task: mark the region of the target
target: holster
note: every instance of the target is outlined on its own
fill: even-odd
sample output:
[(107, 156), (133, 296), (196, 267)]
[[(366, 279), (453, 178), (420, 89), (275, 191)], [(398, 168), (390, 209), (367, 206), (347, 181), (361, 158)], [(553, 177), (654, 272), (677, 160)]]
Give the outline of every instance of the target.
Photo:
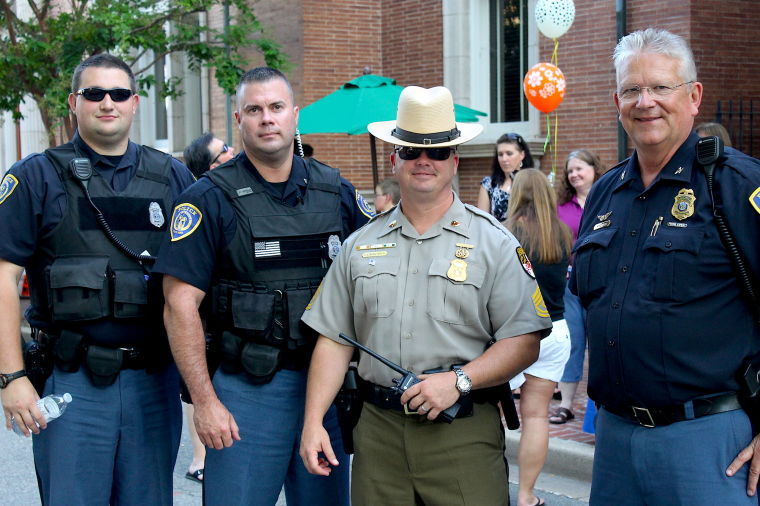
[(269, 383), (280, 366), (280, 349), (264, 344), (248, 341), (229, 331), (224, 331), (221, 336), (220, 347), (220, 363), (222, 370), (233, 375), (244, 371), (248, 380), (255, 385)]
[(85, 350), (83, 343), (84, 335), (67, 330), (62, 330), (59, 336), (55, 339), (53, 347), (53, 355), (55, 359), (55, 365), (61, 370), (65, 372), (74, 372), (78, 371), (82, 360), (82, 356)]
[(363, 403), (359, 390), (359, 377), (356, 365), (350, 365), (345, 375), (343, 384), (336, 397), (335, 402), (339, 424), (340, 425), (343, 447), (346, 454), (354, 454), (353, 435), (353, 430), (359, 420), (362, 411)]
[(22, 342), (23, 357), (27, 376), (40, 397), (42, 397), (46, 380), (51, 374), (54, 366), (52, 353), (47, 342), (42, 342), (35, 339), (26, 342)]
[(760, 433), (760, 356), (756, 355), (745, 360), (737, 373), (739, 383), (741, 387), (738, 396), (739, 401), (743, 409), (747, 414), (750, 420), (752, 427), (753, 435)]
[(517, 430), (520, 426), (520, 422), (514, 402), (511, 390), (508, 382), (499, 387), (494, 387), (499, 389), (499, 400), (507, 427), (510, 430)]
[(90, 345), (87, 350), (85, 361), (93, 385), (102, 387), (109, 386), (114, 383), (121, 370), (124, 361), (123, 350), (117, 349), (107, 348), (95, 345)]

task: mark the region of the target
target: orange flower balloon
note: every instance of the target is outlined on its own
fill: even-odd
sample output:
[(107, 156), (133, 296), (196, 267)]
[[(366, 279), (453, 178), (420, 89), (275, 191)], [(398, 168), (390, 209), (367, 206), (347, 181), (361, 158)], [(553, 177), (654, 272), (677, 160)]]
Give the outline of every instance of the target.
[(526, 73), (523, 84), (525, 94), (529, 102), (540, 111), (545, 113), (549, 113), (558, 107), (564, 98), (566, 83), (563, 73), (558, 67), (552, 64), (543, 62), (536, 64)]

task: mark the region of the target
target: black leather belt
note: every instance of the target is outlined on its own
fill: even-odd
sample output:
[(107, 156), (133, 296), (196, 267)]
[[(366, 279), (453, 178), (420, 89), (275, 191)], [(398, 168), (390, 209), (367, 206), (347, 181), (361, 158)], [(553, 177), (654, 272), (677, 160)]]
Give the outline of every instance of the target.
[[(391, 388), (385, 387), (363, 380), (359, 377), (359, 390), (362, 400), (383, 409), (404, 412), (407, 414), (415, 414), (424, 415), (424, 413), (410, 411), (401, 403), (400, 399), (401, 395)], [(499, 400), (493, 397), (493, 392), (489, 389), (471, 392), (468, 396), (460, 396), (458, 401), (461, 407), (456, 418), (460, 418), (472, 416), (473, 410), (473, 403), (482, 403), (491, 402), (495, 403)]]
[(632, 406), (601, 406), (606, 410), (616, 415), (633, 421), (645, 427), (651, 427), (663, 426), (682, 421), (699, 418), (710, 415), (741, 409), (737, 394), (732, 392), (706, 397), (700, 397), (679, 405), (656, 408), (647, 408)]

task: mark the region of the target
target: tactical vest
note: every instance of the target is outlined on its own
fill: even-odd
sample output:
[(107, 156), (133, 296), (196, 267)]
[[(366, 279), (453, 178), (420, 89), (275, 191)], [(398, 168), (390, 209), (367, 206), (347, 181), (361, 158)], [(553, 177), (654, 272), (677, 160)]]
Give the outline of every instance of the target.
[(314, 332), (300, 321), (305, 308), (339, 250), (342, 239), (342, 222), (339, 172), (314, 160), (309, 160), (307, 188), (299, 204), (291, 208), (272, 197), (239, 158), (233, 164), (210, 171), (206, 175), (224, 192), (234, 209), (238, 221), (234, 239), (220, 257), (212, 288), (210, 328), (215, 335), (230, 331), (246, 340), (270, 345), (282, 350), (302, 351), (311, 347), (316, 337)]
[[(142, 265), (119, 250), (106, 236), (79, 182), (70, 172), (69, 163), (74, 157), (84, 157), (72, 142), (46, 150), (45, 154), (57, 171), (65, 190), (67, 206), (60, 223), (40, 240), (36, 254), (27, 270), (32, 296), (33, 320), (47, 322), (52, 331), (65, 329), (81, 333), (92, 343), (122, 346), (140, 344), (145, 340), (164, 334), (161, 313), (163, 299), (159, 280), (151, 280), (150, 265)], [(171, 156), (147, 147), (138, 146), (136, 174), (124, 191), (117, 193), (95, 169), (88, 183), (88, 192), (93, 202), (101, 211), (116, 237), (134, 251), (156, 255), (165, 233), (173, 198), (170, 186)]]

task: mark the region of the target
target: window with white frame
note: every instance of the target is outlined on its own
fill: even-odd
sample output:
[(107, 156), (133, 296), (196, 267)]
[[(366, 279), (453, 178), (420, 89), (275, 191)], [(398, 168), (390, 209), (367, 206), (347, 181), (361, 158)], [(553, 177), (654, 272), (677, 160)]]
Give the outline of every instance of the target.
[(538, 59), (538, 46), (537, 33), (532, 15), (536, 0), (443, 0), (444, 84), (452, 90), (455, 102), (488, 113), (488, 117), (480, 120), (484, 127), (484, 133), (473, 142), (483, 146), (484, 153), (492, 154), (492, 145), (499, 136), (506, 132), (517, 132), (527, 139), (537, 139), (540, 135), (539, 114), (529, 108), (522, 90), (522, 80), (526, 72)]

